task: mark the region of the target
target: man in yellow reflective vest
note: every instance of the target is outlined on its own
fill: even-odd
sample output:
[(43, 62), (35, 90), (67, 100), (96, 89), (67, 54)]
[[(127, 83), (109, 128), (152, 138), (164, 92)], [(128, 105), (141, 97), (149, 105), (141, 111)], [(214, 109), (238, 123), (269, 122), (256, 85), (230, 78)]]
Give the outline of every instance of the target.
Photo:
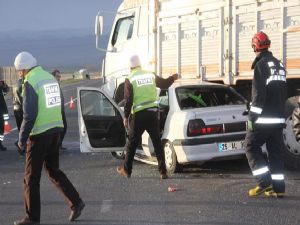
[(21, 52), (16, 56), (14, 64), (17, 71), (25, 76), (23, 90), (23, 119), (19, 135), (18, 145), (20, 149), (26, 149), (26, 156), (24, 182), (24, 199), (26, 212), (26, 216), (22, 220), (13, 222), (16, 225), (31, 225), (40, 224), (40, 183), (41, 173), (43, 165), (47, 171), (49, 178), (62, 193), (65, 197), (71, 210), (69, 220), (72, 221), (79, 217), (85, 205), (74, 187), (65, 174), (59, 168), (59, 148), (60, 134), (63, 129), (63, 125), (61, 109), (61, 98), (59, 86), (55, 78), (50, 74), (37, 65), (36, 59), (29, 52)]
[[(130, 76), (125, 80), (124, 91), (125, 104), (124, 109), (125, 118), (124, 121), (124, 126), (129, 129), (125, 160), (122, 166), (117, 167), (117, 171), (119, 174), (128, 178), (131, 176), (134, 157), (141, 136), (145, 130), (148, 132), (152, 141), (158, 162), (158, 168), (161, 179), (167, 179), (167, 174), (163, 149), (160, 138), (159, 131), (158, 106), (157, 92), (156, 87), (163, 89), (167, 89), (178, 78), (178, 74), (175, 74), (166, 79), (157, 76), (150, 72), (143, 70), (141, 67), (139, 56), (133, 55), (129, 61), (131, 72)], [(132, 117), (130, 123), (128, 121), (129, 115), (132, 114)]]

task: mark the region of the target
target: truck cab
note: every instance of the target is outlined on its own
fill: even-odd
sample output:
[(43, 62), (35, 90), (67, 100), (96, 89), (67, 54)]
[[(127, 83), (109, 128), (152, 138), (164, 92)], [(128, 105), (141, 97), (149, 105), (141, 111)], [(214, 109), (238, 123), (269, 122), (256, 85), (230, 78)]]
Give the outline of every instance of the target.
[[(151, 58), (155, 53), (153, 52), (154, 44), (154, 32), (150, 23), (151, 15), (149, 13), (150, 7), (153, 8), (148, 1), (124, 1), (119, 7), (112, 28), (107, 48), (106, 49), (106, 55), (102, 65), (102, 73), (105, 78), (105, 91), (118, 103), (123, 100), (123, 88), (125, 78), (129, 75), (128, 59), (133, 54), (139, 54), (143, 68), (154, 70), (149, 65)], [(96, 19), (96, 26), (101, 27), (103, 18), (100, 14)]]

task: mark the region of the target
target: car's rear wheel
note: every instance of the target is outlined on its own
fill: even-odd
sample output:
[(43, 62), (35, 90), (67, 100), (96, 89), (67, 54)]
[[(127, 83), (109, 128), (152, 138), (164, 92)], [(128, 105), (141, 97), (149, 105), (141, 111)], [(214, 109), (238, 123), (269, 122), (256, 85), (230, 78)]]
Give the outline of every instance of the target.
[(116, 152), (111, 152), (112, 156), (118, 159), (124, 159), (125, 157), (125, 151), (114, 151)]
[(169, 173), (174, 173), (182, 171), (182, 165), (181, 165), (178, 163), (176, 153), (172, 144), (170, 141), (167, 140), (163, 142), (164, 151), (165, 157), (166, 168)]

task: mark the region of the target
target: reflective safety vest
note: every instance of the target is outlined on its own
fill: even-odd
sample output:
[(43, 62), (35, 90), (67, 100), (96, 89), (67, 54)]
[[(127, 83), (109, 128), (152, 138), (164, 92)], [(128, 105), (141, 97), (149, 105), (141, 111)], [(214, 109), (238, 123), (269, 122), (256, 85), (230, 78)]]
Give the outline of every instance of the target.
[(49, 73), (45, 71), (39, 66), (34, 68), (27, 74), (25, 78), (24, 83), (28, 82), (33, 88), (38, 97), (38, 110), (36, 119), (34, 125), (30, 134), (30, 136), (39, 134), (44, 132), (52, 128), (59, 127), (64, 128), (63, 124), (61, 110), (61, 98), (59, 85), (55, 78)]
[(157, 93), (155, 80), (155, 76), (152, 72), (145, 71), (140, 68), (138, 68), (133, 70), (131, 74), (128, 78), (133, 87), (133, 103), (132, 112), (133, 114), (137, 112), (145, 109), (154, 107), (158, 107)]

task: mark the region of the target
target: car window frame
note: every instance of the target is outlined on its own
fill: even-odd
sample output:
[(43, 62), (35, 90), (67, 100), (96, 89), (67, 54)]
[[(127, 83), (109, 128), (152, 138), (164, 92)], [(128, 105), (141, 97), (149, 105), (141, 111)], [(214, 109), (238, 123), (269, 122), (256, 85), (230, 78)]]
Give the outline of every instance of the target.
[[(177, 103), (181, 111), (182, 110), (196, 109), (200, 109), (203, 107), (187, 108), (182, 107), (182, 106), (179, 101), (180, 100), (178, 94), (178, 89), (187, 88), (198, 88), (196, 87), (203, 88), (223, 88), (228, 89), (235, 94), (240, 97), (241, 101), (243, 101), (243, 104), (239, 104), (241, 105), (245, 104), (246, 105), (248, 104), (247, 100), (240, 94), (234, 89), (232, 87), (223, 85), (187, 85), (183, 86), (180, 86), (175, 88), (175, 94)], [(202, 108), (217, 107), (224, 106), (224, 105), (219, 105), (217, 106), (210, 106), (204, 107)], [(237, 105), (236, 103), (235, 105)]]

